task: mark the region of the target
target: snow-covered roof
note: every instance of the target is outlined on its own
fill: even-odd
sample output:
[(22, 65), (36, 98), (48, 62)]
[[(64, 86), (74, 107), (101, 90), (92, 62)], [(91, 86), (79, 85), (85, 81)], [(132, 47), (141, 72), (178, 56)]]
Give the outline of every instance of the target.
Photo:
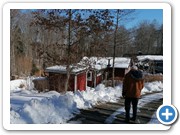
[(151, 60), (163, 60), (163, 56), (161, 55), (140, 55), (142, 56), (137, 56), (138, 61)]
[[(130, 64), (131, 59), (130, 58), (120, 57), (116, 57), (115, 60), (114, 67), (117, 68), (128, 68)], [(113, 64), (113, 59), (110, 60), (111, 68)]]
[[(66, 73), (67, 71), (66, 67), (68, 66), (65, 65), (55, 65), (57, 66), (53, 66), (46, 68), (46, 70), (44, 71), (48, 72), (61, 73)], [(72, 73), (77, 73), (82, 71), (86, 69), (85, 67), (74, 66), (70, 66), (70, 68), (72, 68), (71, 74)]]
[(83, 65), (87, 65), (87, 66), (98, 70), (105, 69), (107, 66), (108, 59), (104, 57), (88, 57), (90, 58), (86, 57), (83, 57), (83, 58), (80, 62), (79, 64)]
[[(113, 64), (113, 57), (93, 57), (87, 58), (89, 57), (83, 57), (83, 58), (80, 63), (81, 64), (85, 64), (85, 63), (87, 64), (88, 63), (91, 67), (96, 69), (98, 70), (102, 69), (107, 68), (109, 58), (110, 59), (110, 63), (111, 67), (110, 65), (111, 68)], [(117, 68), (128, 68), (130, 64), (131, 59), (130, 58), (122, 57), (117, 57), (116, 56), (115, 61), (114, 67)]]
[[(107, 68), (108, 63), (108, 59), (110, 59), (110, 63), (111, 67), (110, 65), (111, 68), (113, 64), (113, 57), (93, 57), (87, 58), (89, 57), (83, 57), (83, 58), (77, 65), (69, 67), (72, 68), (71, 74), (72, 73), (77, 73), (82, 71), (88, 68), (89, 67), (93, 68), (97, 70), (99, 70)], [(130, 64), (130, 60), (132, 59), (129, 58), (121, 57), (117, 57), (116, 56), (115, 61), (114, 67), (117, 68), (128, 68)], [(65, 73), (67, 72), (66, 67), (66, 65), (55, 65), (57, 66), (53, 66), (46, 68), (46, 70), (44, 71), (48, 72), (61, 73)]]

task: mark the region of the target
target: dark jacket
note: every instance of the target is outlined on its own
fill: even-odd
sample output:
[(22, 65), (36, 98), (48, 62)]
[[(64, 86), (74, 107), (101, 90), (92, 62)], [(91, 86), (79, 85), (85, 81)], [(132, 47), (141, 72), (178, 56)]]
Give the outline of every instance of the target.
[(141, 94), (141, 90), (143, 89), (144, 85), (144, 81), (143, 76), (141, 71), (137, 70), (130, 70), (125, 76), (123, 81), (123, 85), (122, 96), (128, 98), (140, 98)]

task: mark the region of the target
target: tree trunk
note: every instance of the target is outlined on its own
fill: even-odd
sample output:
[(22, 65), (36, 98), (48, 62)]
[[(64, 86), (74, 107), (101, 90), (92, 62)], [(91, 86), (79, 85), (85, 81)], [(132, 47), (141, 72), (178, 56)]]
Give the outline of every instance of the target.
[(115, 80), (114, 82), (115, 74), (115, 66), (114, 68), (116, 54), (116, 44), (117, 32), (118, 28), (119, 14), (119, 10), (117, 10), (116, 23), (114, 34), (114, 41), (113, 54), (113, 65), (112, 78), (112, 85), (114, 88), (115, 84)]
[(70, 72), (71, 72), (70, 65), (70, 56), (71, 54), (70, 53), (71, 49), (70, 51), (71, 41), (71, 20), (72, 16), (71, 9), (69, 9), (68, 12), (69, 19), (68, 26), (68, 42), (67, 55), (68, 53), (67, 60), (67, 64), (66, 71), (67, 73), (66, 74), (67, 76), (65, 86), (65, 92), (67, 92), (69, 84)]
[(65, 94), (68, 90), (69, 84), (70, 72), (70, 67), (68, 66), (66, 67), (67, 75), (67, 76), (65, 84)]

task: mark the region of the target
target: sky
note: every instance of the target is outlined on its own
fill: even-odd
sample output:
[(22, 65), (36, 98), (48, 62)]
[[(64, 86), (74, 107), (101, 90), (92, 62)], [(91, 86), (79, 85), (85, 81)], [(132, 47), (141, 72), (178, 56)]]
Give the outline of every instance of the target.
[(126, 28), (130, 28), (137, 25), (144, 20), (146, 20), (152, 22), (154, 20), (156, 20), (160, 25), (163, 24), (163, 10), (161, 9), (139, 9), (135, 10), (135, 13), (133, 14), (134, 20), (130, 21), (132, 22), (127, 22), (126, 24)]

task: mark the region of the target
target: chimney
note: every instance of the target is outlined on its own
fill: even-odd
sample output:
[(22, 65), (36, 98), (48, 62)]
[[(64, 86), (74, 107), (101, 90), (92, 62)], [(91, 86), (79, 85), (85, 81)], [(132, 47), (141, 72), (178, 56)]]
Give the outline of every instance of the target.
[(108, 59), (108, 63), (107, 68), (109, 68), (111, 66), (110, 61), (112, 59)]

